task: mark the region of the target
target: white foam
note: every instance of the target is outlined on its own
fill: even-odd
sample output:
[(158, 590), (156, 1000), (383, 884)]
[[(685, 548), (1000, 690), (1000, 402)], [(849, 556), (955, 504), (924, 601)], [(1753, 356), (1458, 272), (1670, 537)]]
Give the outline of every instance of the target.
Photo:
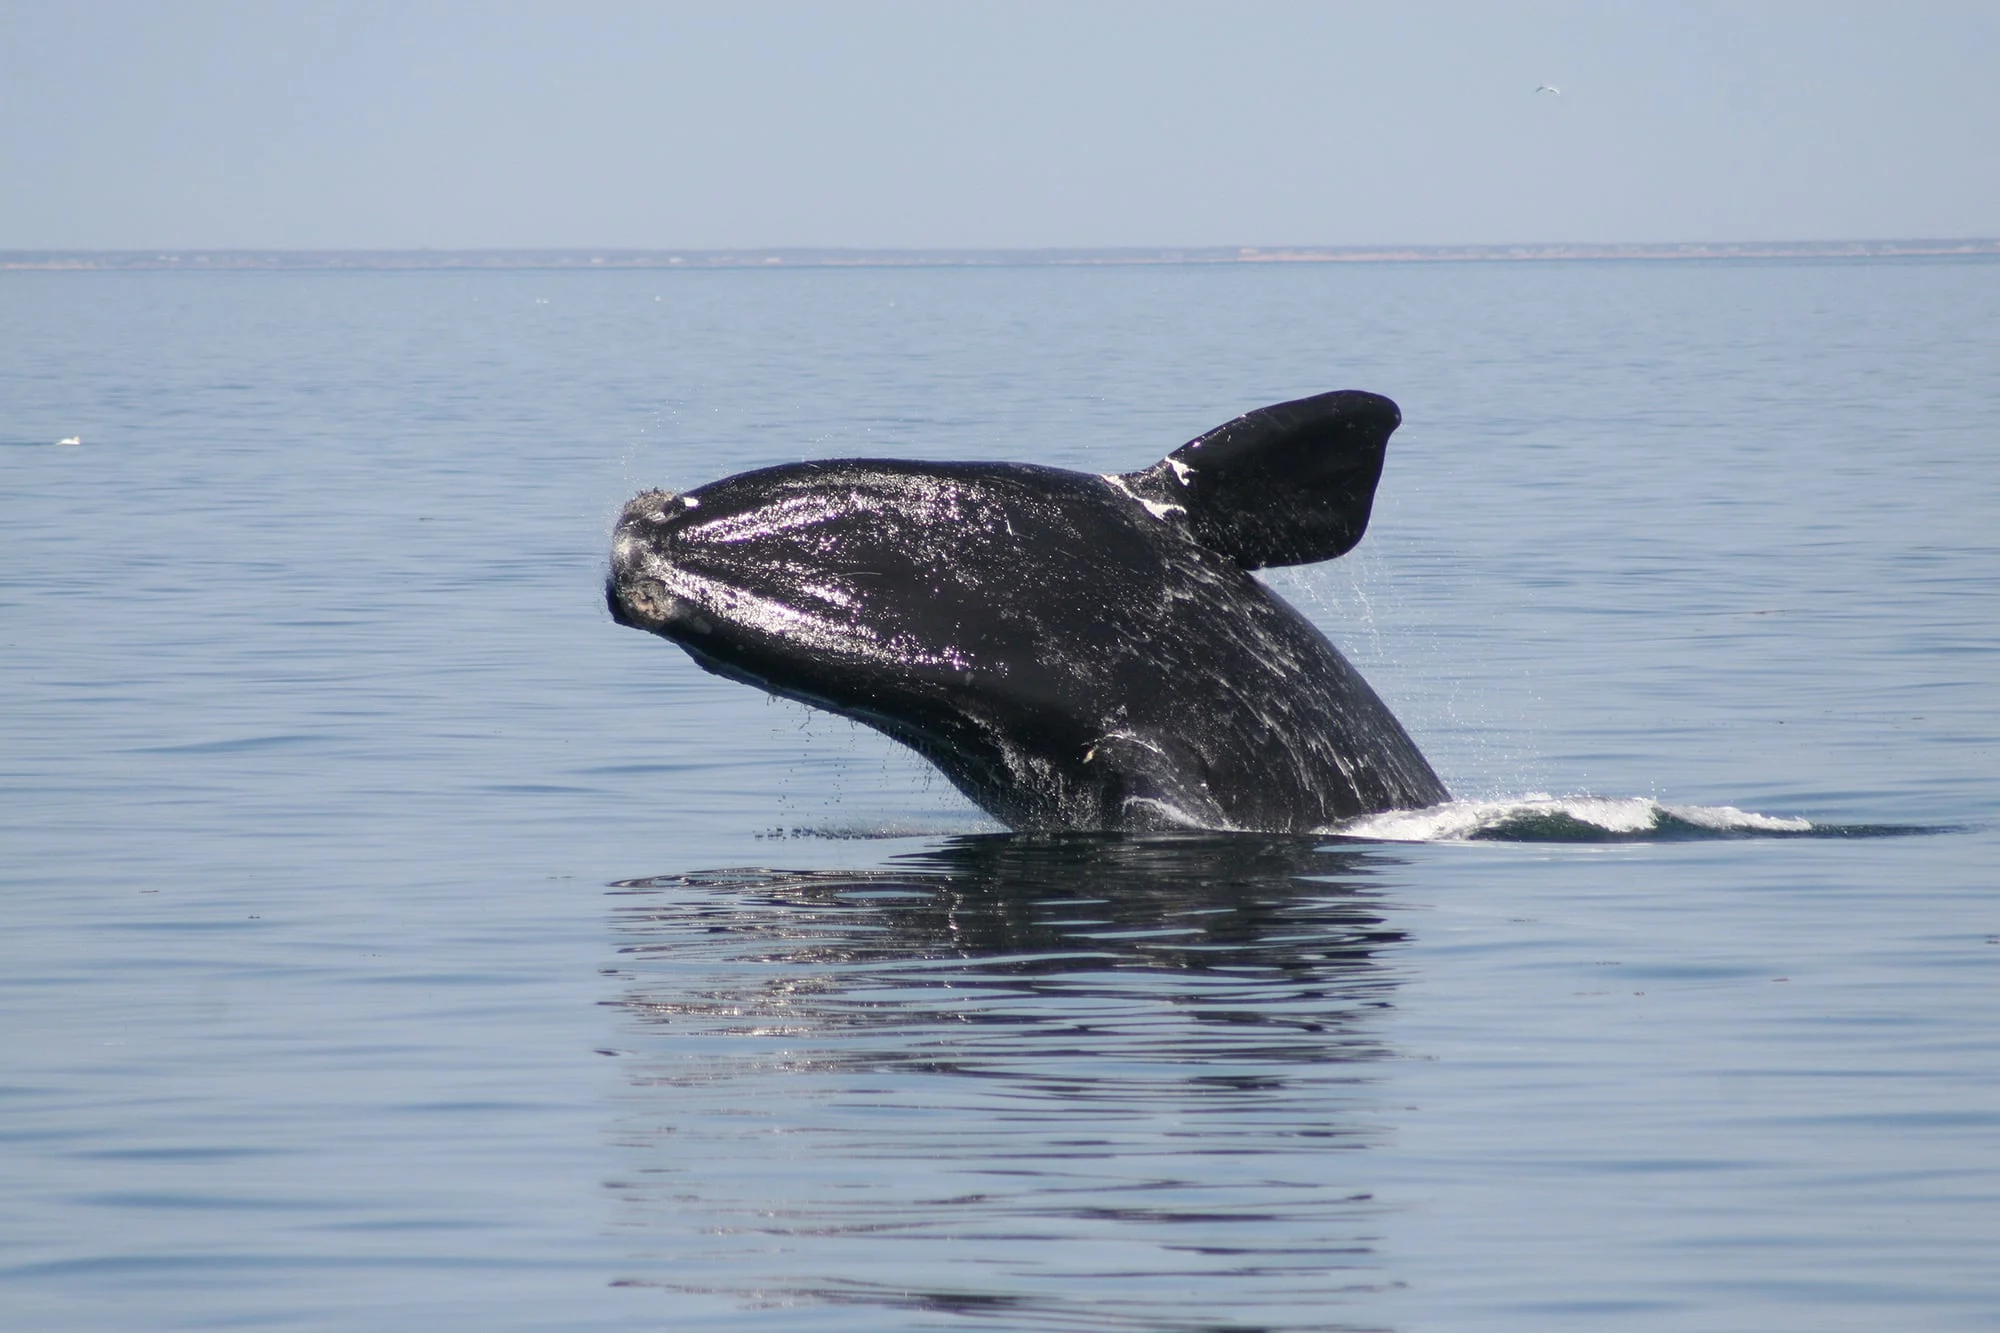
[(1557, 797), (1540, 792), (1521, 797), (1479, 801), (1459, 800), (1417, 810), (1400, 810), (1362, 817), (1328, 830), (1345, 836), (1395, 842), (1450, 842), (1515, 831), (1522, 837), (1534, 840), (1533, 826), (1554, 821), (1597, 830), (1607, 837), (1636, 837), (1660, 830), (1663, 824), (1672, 821), (1720, 833), (1803, 833), (1813, 829), (1810, 820), (1762, 815), (1728, 806), (1714, 807), (1668, 805), (1647, 797), (1608, 798), (1584, 795)]
[(1666, 813), (1686, 822), (1716, 829), (1775, 832), (1808, 832), (1814, 827), (1808, 819), (1794, 817), (1770, 816), (1729, 807), (1661, 806)]

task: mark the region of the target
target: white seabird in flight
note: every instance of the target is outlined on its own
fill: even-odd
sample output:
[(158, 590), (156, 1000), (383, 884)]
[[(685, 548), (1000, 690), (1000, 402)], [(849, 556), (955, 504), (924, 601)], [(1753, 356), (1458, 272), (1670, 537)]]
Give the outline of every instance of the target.
[(1561, 95), (1561, 90), (1553, 85), (1541, 84), (1533, 91), (1537, 94), (1544, 92), (1559, 96)]

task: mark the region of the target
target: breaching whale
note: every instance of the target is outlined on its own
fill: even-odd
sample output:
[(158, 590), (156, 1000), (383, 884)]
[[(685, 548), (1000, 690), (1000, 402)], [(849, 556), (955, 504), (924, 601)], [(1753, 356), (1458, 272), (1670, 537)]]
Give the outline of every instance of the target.
[(1361, 540), (1399, 409), (1385, 396), (1342, 390), (1256, 410), (1201, 435), (1146, 470), (1101, 476), (1035, 465), (844, 459), (766, 467), (679, 493), (649, 491), (628, 502), (616, 524), (606, 596), (613, 620), (672, 640), (709, 671), (858, 720), (915, 749), (992, 816), (1017, 829), (1210, 828), (1304, 833), (1359, 815), (1444, 802), (1447, 791), (1389, 709), (1322, 633), (1248, 571), (1336, 558)]

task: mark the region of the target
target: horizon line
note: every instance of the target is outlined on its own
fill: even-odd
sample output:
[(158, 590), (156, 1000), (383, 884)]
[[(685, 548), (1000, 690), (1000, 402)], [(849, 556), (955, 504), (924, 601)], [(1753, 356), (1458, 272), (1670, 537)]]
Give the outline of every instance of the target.
[(1910, 258), (2000, 256), (2000, 236), (1816, 241), (1574, 242), (1395, 245), (925, 247), (798, 246), (744, 247), (307, 247), (62, 249), (48, 248), (0, 249), (0, 271), (176, 270), (180, 271), (500, 269), (590, 269), (1093, 266), (1337, 263)]

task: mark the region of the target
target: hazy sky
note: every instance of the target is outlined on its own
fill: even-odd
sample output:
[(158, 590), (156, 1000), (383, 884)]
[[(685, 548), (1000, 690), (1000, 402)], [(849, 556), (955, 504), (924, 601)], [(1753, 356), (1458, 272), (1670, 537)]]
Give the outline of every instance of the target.
[(2000, 0), (1983, 3), (1146, 3), (424, 3), (0, 0), (0, 248), (308, 247), (991, 247), (1964, 237), (2000, 235)]

